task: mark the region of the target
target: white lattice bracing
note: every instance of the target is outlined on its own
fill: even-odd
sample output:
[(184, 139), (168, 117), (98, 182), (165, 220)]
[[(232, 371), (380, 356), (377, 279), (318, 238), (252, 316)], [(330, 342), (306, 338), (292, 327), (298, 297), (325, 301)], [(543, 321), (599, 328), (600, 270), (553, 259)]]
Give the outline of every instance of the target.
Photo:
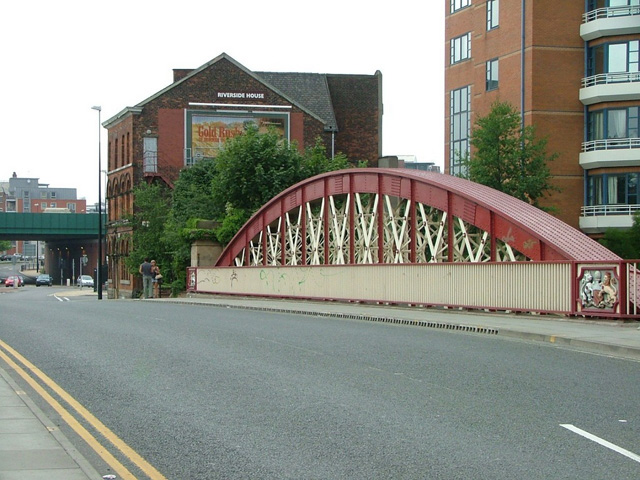
[(434, 263), (445, 262), (447, 259), (447, 232), (446, 225), (447, 213), (418, 203), (417, 208), (417, 226), (416, 239), (417, 263)]
[[(246, 265), (247, 259), (250, 265), (299, 265), (401, 263), (481, 262), (496, 261), (524, 261), (529, 259), (504, 242), (496, 239), (493, 246), (490, 234), (469, 223), (426, 204), (413, 202), (409, 199), (371, 193), (354, 193), (327, 197), (298, 206), (282, 215), (278, 221), (273, 221), (254, 237), (235, 259), (235, 265)], [(244, 251), (249, 248), (249, 255)]]
[(378, 234), (376, 217), (379, 195), (364, 195), (357, 193), (355, 194), (354, 233), (354, 258), (356, 264), (372, 264), (377, 261), (378, 243)]
[(252, 265), (262, 265), (263, 253), (263, 244), (262, 240), (263, 236), (263, 232), (260, 232), (256, 239), (251, 240), (249, 248), (250, 248), (250, 261)]
[(306, 204), (306, 241), (307, 248), (306, 254), (307, 264), (314, 265), (319, 265), (324, 263), (324, 248), (323, 244), (324, 234), (324, 223), (323, 221), (325, 205), (325, 199), (322, 199), (319, 207), (314, 207), (309, 203)]
[(274, 228), (270, 225), (267, 226), (267, 244), (266, 248), (267, 254), (267, 264), (274, 266), (281, 264), (281, 247), (280, 238), (281, 232), (282, 218), (280, 218)]
[(285, 213), (286, 225), (285, 259), (285, 265), (300, 265), (302, 262), (302, 213), (303, 209), (300, 205), (297, 209)]
[(349, 220), (349, 205), (350, 195), (340, 201), (337, 205), (335, 197), (329, 197), (329, 263), (342, 265), (349, 263), (349, 238), (348, 234)]
[(478, 263), (481, 262), (490, 261), (490, 251), (487, 244), (488, 234), (465, 222), (458, 217), (454, 226), (454, 261)]

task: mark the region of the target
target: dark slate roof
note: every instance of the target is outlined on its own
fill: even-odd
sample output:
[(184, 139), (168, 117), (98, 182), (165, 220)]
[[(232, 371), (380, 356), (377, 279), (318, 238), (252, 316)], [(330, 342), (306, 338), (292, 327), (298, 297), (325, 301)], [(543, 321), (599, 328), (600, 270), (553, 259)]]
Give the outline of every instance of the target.
[(274, 87), (302, 106), (312, 112), (324, 121), (326, 129), (333, 130), (337, 130), (337, 124), (332, 103), (326, 75), (322, 74), (304, 73), (254, 72), (255, 75)]

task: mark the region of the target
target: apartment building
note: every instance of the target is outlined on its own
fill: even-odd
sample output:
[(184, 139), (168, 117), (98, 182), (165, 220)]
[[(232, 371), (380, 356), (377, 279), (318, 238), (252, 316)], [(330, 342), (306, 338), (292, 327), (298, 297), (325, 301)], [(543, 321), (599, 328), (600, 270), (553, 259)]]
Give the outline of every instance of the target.
[(473, 157), (469, 141), (475, 119), (488, 113), (493, 102), (506, 100), (520, 110), (524, 125), (535, 125), (539, 136), (548, 138), (547, 151), (557, 153), (559, 157), (549, 165), (553, 183), (562, 190), (553, 193), (543, 204), (555, 207), (555, 216), (593, 236), (600, 236), (609, 227), (627, 228), (632, 225), (634, 213), (640, 210), (638, 188), (640, 173), (640, 136), (638, 124), (640, 104), (640, 0), (595, 0), (559, 2), (550, 0), (446, 0), (446, 61), (445, 70), (446, 108), (445, 171), (454, 175), (461, 171), (460, 157), (468, 153)]

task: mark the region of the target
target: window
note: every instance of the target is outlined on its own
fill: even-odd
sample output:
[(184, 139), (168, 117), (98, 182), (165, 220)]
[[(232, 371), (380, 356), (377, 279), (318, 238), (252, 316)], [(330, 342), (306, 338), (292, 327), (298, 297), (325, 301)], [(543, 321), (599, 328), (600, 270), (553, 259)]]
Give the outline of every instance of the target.
[(588, 121), (588, 130), (589, 140), (591, 141), (604, 139), (604, 111), (597, 111), (589, 114)]
[(53, 208), (57, 208), (57, 202), (51, 202), (51, 203), (50, 207)]
[(470, 58), (471, 54), (471, 36), (470, 32), (458, 37), (451, 39), (451, 56), (450, 63), (454, 64)]
[(493, 59), (486, 62), (486, 91), (490, 91), (498, 88), (499, 68), (498, 63), (498, 59)]
[(635, 73), (640, 71), (640, 40), (635, 40), (627, 42), (603, 44), (590, 48), (588, 52), (587, 74), (590, 76), (607, 73)]
[(487, 31), (497, 28), (499, 25), (499, 0), (487, 0)]
[(609, 174), (589, 176), (588, 181), (588, 206), (605, 205), (637, 205), (640, 201), (638, 189), (638, 185), (640, 180), (640, 173), (618, 173), (614, 174)]
[(40, 191), (40, 198), (42, 199), (46, 199), (47, 197), (47, 191)]
[(53, 199), (57, 198), (56, 197), (56, 192), (54, 191), (53, 190), (50, 194), (50, 198)]
[(144, 137), (143, 142), (143, 171), (146, 173), (157, 173), (157, 137)]
[(41, 210), (42, 211), (47, 208), (47, 202), (41, 202), (40, 206)]
[(471, 2), (471, 0), (450, 0), (450, 12), (453, 13), (463, 8), (470, 6)]
[(463, 163), (469, 155), (470, 114), (470, 98), (471, 87), (467, 86), (450, 92), (450, 139), (449, 166), (450, 174), (457, 175), (464, 173), (464, 167)]
[(70, 211), (71, 212), (75, 212), (76, 210), (76, 204), (74, 203), (67, 203), (67, 207)]
[(607, 115), (607, 139), (618, 139), (627, 137), (626, 132), (626, 111), (621, 109), (619, 110), (608, 110)]
[(640, 117), (640, 107), (632, 107), (616, 109), (608, 109), (590, 112), (588, 118), (588, 141), (612, 139), (640, 138), (640, 132), (639, 123)]
[(588, 6), (587, 11), (595, 10), (601, 8), (615, 7), (636, 6), (640, 5), (640, 0), (588, 0)]

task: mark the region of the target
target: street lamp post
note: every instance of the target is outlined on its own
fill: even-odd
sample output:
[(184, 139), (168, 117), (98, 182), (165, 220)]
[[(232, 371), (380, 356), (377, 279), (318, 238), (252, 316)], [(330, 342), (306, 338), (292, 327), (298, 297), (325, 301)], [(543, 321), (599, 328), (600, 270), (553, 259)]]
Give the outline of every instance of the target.
[[(39, 256), (39, 240), (36, 240), (35, 260), (36, 260), (36, 273), (39, 274), (39, 268), (40, 266), (39, 261), (40, 263)], [(39, 213), (38, 212), (38, 208), (40, 204), (39, 203), (35, 203), (34, 202), (35, 212), (32, 209), (32, 213)]]
[(98, 257), (96, 278), (97, 286), (98, 300), (102, 299), (102, 277), (101, 273), (102, 267), (102, 226), (101, 185), (101, 110), (101, 106), (93, 106), (92, 109), (98, 111)]

